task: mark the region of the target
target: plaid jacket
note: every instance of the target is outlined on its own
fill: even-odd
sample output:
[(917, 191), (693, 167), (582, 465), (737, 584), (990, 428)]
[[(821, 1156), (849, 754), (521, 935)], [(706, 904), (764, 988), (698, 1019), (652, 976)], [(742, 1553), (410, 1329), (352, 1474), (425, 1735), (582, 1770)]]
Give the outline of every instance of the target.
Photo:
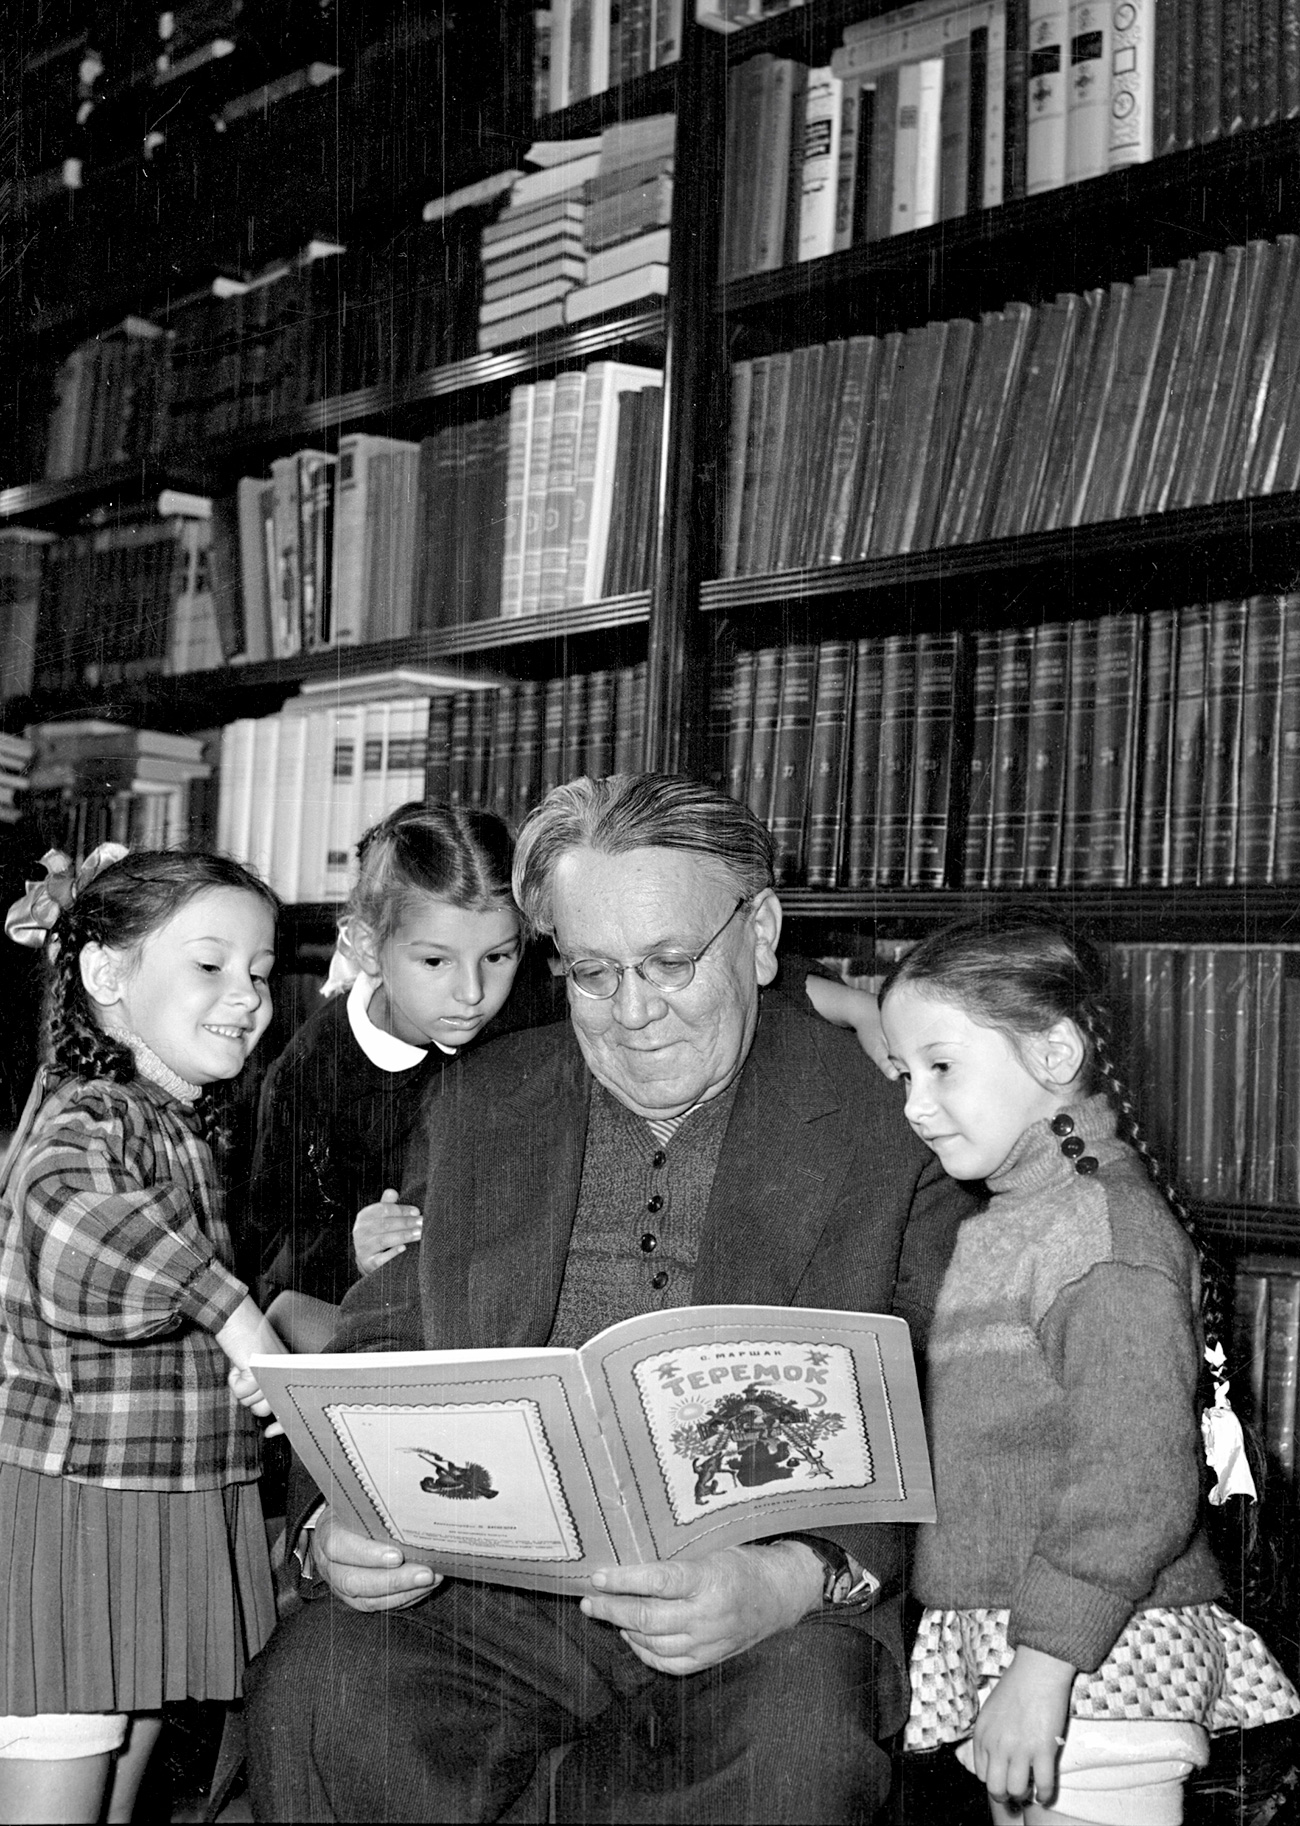
[(211, 1155), (188, 1107), (141, 1077), (127, 1085), (63, 1079), (45, 1099), (0, 1199), (0, 1459), (37, 1472), (130, 1489), (184, 1491), (252, 1480), (260, 1470), (257, 1428), (226, 1387), (227, 1362), (214, 1337), (248, 1292), (224, 1265), (232, 1253)]

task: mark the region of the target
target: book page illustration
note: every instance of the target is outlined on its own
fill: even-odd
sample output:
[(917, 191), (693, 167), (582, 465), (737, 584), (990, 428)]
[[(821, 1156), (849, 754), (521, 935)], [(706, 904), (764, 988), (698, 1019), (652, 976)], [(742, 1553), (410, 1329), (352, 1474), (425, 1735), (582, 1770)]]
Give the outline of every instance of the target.
[(323, 1411), (388, 1533), (398, 1542), (423, 1549), (541, 1563), (581, 1560), (584, 1549), (559, 1476), (539, 1403), (524, 1398), (469, 1402), (331, 1403)]
[(875, 1464), (852, 1350), (844, 1344), (743, 1339), (686, 1345), (639, 1359), (632, 1372), (675, 1522), (680, 1526), (751, 1500), (762, 1491), (865, 1490), (875, 1482)]

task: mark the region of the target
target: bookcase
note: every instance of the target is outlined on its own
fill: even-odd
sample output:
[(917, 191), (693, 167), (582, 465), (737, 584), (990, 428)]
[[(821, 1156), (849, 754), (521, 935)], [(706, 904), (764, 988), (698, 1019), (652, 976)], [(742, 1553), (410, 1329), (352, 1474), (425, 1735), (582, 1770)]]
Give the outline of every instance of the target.
[[(1167, 134), (1156, 157), (1030, 195), (1021, 179), (930, 225), (753, 272), (719, 264), (727, 229), (737, 73), (761, 57), (829, 67), (847, 29), (893, 10), (872, 0), (820, 0), (748, 22), (725, 4), (682, 18), (681, 59), (533, 120), (532, 7), (439, 7), (455, 104), (450, 121), (407, 144), (402, 126), (427, 117), (434, 9), (412, 9), (407, 43), (386, 24), (391, 9), (337, 8), (340, 74), (256, 107), (246, 99), (294, 72), (265, 52), (256, 72), (201, 68), (202, 120), (235, 110), (223, 136), (174, 130), (174, 160), (130, 184), (125, 159), (100, 208), (34, 202), (23, 373), (49, 370), (82, 338), (130, 313), (164, 312), (222, 262), (247, 271), (279, 248), (326, 237), (373, 250), (375, 270), (428, 198), (516, 163), (532, 139), (578, 140), (624, 120), (677, 114), (668, 295), (482, 354), (443, 344), (441, 358), (358, 372), (355, 352), (279, 415), (46, 481), (12, 468), (0, 493), (0, 526), (69, 532), (93, 509), (119, 510), (173, 489), (227, 496), (251, 467), (359, 432), (415, 440), (508, 412), (513, 390), (609, 359), (663, 369), (645, 588), (516, 618), (473, 617), (363, 646), (35, 693), (4, 706), (4, 728), (75, 714), (192, 733), (271, 716), (304, 685), (355, 671), (436, 670), (529, 689), (644, 667), (643, 765), (705, 774), (752, 798), (760, 677), (768, 667), (769, 764), (786, 689), (793, 753), (806, 774), (817, 753), (816, 680), (841, 663), (838, 792), (818, 812), (808, 785), (793, 808), (768, 794), (786, 860), (781, 893), (796, 948), (865, 964), (882, 948), (991, 901), (1026, 896), (1078, 919), (1120, 949), (1135, 1025), (1183, 1051), (1179, 1078), (1224, 1157), (1193, 1174), (1195, 1199), (1226, 1249), (1276, 1262), (1300, 1255), (1300, 1175), (1224, 1169), (1293, 1146), (1300, 1116), (1295, 900), (1300, 783), (1283, 806), (1278, 769), (1300, 752), (1300, 598), (1295, 595), (1296, 476), (1252, 489), (1254, 447), (1219, 454), (1241, 481), (1227, 493), (1168, 484), (1159, 500), (1111, 467), (1140, 453), (1145, 404), (1127, 419), (1104, 389), (1071, 402), (1070, 425), (1093, 413), (1089, 484), (1069, 471), (1082, 509), (1006, 524), (926, 492), (930, 429), (949, 413), (946, 477), (997, 491), (945, 388), (944, 354), (892, 421), (883, 412), (879, 458), (894, 534), (837, 543), (807, 509), (802, 544), (788, 525), (851, 411), (841, 389), (805, 387), (769, 452), (755, 455), (762, 562), (741, 562), (746, 460), (740, 392), (757, 374), (832, 363), (903, 358), (935, 324), (969, 393), (981, 338), (995, 315), (1025, 344), (1064, 296), (1111, 342), (1113, 374), (1140, 368), (1139, 298), (1194, 286), (1198, 260), (1260, 271), (1256, 324), (1296, 320), (1300, 76), (1290, 7), (1262, 7), (1254, 57), (1275, 55), (1280, 72), (1267, 107), (1230, 100), (1202, 95), (1185, 44), (1165, 63)], [(1111, 654), (1113, 748), (1128, 743), (1128, 852), (1083, 844), (1066, 870), (997, 862), (1006, 833), (989, 770), (999, 727), (1023, 746), (1052, 640), (1083, 668), (1089, 648)], [(1198, 799), (1142, 796), (1148, 730), (1177, 722), (1177, 679), (1157, 689), (1153, 642), (1184, 643), (1202, 622), (1237, 655), (1215, 701), (1268, 779), (1235, 763)], [(911, 780), (890, 813), (908, 835), (899, 870), (880, 866), (878, 796), (849, 857), (856, 683), (902, 677), (892, 723), (914, 760), (922, 720), (935, 742), (924, 798)], [(1210, 865), (1170, 866), (1167, 827), (1199, 828), (1223, 806), (1256, 822)], [(1294, 418), (1265, 398), (1293, 394), (1300, 349), (1279, 334), (1270, 372), (1244, 373), (1281, 439)], [(1183, 353), (1190, 425), (1203, 444), (1232, 394)], [(286, 956), (322, 948), (334, 905), (315, 895), (290, 910)], [(1139, 403), (1173, 387), (1178, 351), (1147, 319), (1151, 348)], [(1261, 603), (1297, 677), (1238, 625)], [(1242, 1021), (1260, 1021), (1270, 1036), (1269, 1071), (1243, 1068)], [(211, 232), (181, 232), (185, 186), (210, 206)], [(296, 199), (265, 176), (279, 158), (305, 174)], [(151, 242), (139, 196), (168, 217), (162, 250)], [(313, 69), (329, 46), (304, 39), (287, 63)], [(1269, 730), (1257, 728), (1260, 680), (1273, 680)], [(615, 754), (613, 741), (584, 748), (569, 729), (565, 755)], [(1197, 144), (1178, 111), (1209, 109)], [(225, 192), (242, 188), (258, 208), (227, 208)], [(1200, 724), (1197, 779), (1215, 732)], [(1172, 1003), (1184, 1035), (1150, 1011)], [(1138, 855), (1142, 818), (1159, 860)], [(1175, 482), (1181, 443), (1165, 440)], [(1008, 59), (1018, 9), (1007, 0)]]

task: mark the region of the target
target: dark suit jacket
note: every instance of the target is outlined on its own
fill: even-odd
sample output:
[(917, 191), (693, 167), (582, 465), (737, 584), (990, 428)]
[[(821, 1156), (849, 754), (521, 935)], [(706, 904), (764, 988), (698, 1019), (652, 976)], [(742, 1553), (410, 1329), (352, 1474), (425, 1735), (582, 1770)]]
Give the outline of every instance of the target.
[[(908, 1320), (919, 1353), (959, 1222), (974, 1206), (968, 1192), (949, 1181), (903, 1120), (901, 1095), (864, 1056), (854, 1036), (819, 1020), (799, 995), (770, 990), (740, 1081), (700, 1239), (692, 1299), (697, 1304), (744, 1302), (897, 1312)], [(413, 1131), (401, 1196), (424, 1211), (423, 1242), (349, 1291), (337, 1350), (542, 1346), (551, 1330), (578, 1201), (592, 1082), (569, 1024), (506, 1036), (466, 1060), (464, 1069), (431, 1083), (422, 1119)], [(903, 1531), (894, 1525), (825, 1530), (882, 1580), (881, 1603), (861, 1619), (900, 1656), (896, 1602), (903, 1581)]]

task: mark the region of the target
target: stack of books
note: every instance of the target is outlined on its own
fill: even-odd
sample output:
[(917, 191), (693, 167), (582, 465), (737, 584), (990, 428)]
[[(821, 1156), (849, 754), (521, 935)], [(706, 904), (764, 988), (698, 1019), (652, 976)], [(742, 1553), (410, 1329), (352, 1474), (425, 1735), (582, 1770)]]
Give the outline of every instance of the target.
[(169, 340), (161, 327), (139, 317), (129, 315), (116, 327), (77, 346), (61, 364), (55, 382), (55, 399), (47, 427), (45, 474), (48, 479), (61, 479), (103, 467), (147, 458), (165, 439)]
[(198, 793), (211, 774), (203, 738), (128, 727), (97, 718), (35, 725), (26, 732), (35, 750), (28, 782), (30, 815), (45, 842), (79, 859), (102, 841), (115, 841), (133, 848), (183, 848), (190, 840), (192, 822), (197, 822)]
[(33, 744), (23, 737), (0, 732), (0, 824), (15, 824), (23, 812), (17, 796), (27, 787), (27, 770), (33, 754)]
[(614, 124), (600, 135), (597, 172), (588, 185), (583, 237), (586, 258), (586, 279), (564, 298), (565, 322), (576, 323), (637, 301), (667, 294), (669, 228), (672, 207), (675, 116), (670, 113)]
[(505, 209), (482, 234), (483, 293), (479, 313), (479, 347), (485, 351), (560, 327), (564, 321), (564, 299), (586, 274), (583, 229), (587, 208), (586, 187), (599, 170), (600, 139), (538, 143), (528, 154), (529, 162), (541, 166), (513, 181)]

